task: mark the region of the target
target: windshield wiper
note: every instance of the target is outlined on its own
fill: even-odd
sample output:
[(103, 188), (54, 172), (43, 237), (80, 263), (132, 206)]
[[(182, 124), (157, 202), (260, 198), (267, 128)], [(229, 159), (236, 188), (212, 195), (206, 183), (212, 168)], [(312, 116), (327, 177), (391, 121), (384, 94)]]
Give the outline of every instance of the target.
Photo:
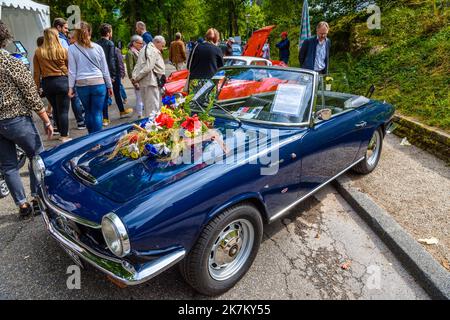
[(242, 121), (231, 112), (217, 103), (218, 102), (214, 102), (213, 106), (213, 110), (214, 108), (218, 108), (222, 110), (227, 114), (231, 116), (235, 121), (239, 123), (239, 127), (243, 126), (242, 125)]
[(205, 113), (205, 110), (199, 102), (195, 99), (191, 100), (194, 101), (196, 104), (201, 110), (201, 111)]

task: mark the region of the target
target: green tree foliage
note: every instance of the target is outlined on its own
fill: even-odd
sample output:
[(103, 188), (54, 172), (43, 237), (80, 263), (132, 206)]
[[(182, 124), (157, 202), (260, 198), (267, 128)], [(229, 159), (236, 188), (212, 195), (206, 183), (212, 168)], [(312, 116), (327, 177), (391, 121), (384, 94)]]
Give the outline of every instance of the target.
[[(333, 45), (331, 69), (337, 87), (341, 82), (342, 90), (364, 94), (370, 84), (375, 83), (377, 87), (376, 97), (396, 104), (399, 110), (405, 114), (417, 117), (428, 123), (448, 130), (450, 126), (450, 78), (448, 74), (449, 66), (449, 0), (309, 0), (311, 29), (314, 35), (316, 23), (324, 20), (330, 22)], [(278, 25), (271, 36), (272, 58), (277, 59), (278, 51), (275, 47), (281, 31), (288, 31), (291, 42), (291, 66), (298, 66), (298, 46), (303, 0), (41, 0), (51, 6), (51, 18), (68, 17), (67, 6), (80, 5), (82, 19), (92, 23), (94, 30), (94, 38), (98, 38), (98, 27), (104, 21), (114, 26), (114, 38), (126, 42), (135, 31), (135, 23), (140, 20), (146, 22), (147, 28), (153, 35), (162, 34), (170, 42), (176, 32), (181, 32), (186, 40), (202, 38), (209, 27), (219, 29), (222, 39), (232, 36), (240, 36), (246, 39), (255, 30), (267, 25)], [(382, 30), (369, 30), (366, 23), (369, 15), (366, 11), (367, 5), (376, 3), (382, 10)], [(120, 9), (120, 16), (114, 15), (115, 9)]]

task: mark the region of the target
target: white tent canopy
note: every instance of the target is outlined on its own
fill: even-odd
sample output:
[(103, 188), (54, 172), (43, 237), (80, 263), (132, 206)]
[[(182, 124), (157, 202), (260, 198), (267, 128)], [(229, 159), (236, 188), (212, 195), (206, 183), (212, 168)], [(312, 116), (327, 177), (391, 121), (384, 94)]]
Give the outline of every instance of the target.
[[(37, 3), (30, 0), (0, 0), (0, 19), (7, 25), (15, 40), (21, 41), (27, 50), (31, 62), (36, 48), (36, 41), (38, 37), (42, 35), (44, 29), (50, 27), (50, 9), (48, 6)], [(6, 48), (14, 52), (14, 46)]]

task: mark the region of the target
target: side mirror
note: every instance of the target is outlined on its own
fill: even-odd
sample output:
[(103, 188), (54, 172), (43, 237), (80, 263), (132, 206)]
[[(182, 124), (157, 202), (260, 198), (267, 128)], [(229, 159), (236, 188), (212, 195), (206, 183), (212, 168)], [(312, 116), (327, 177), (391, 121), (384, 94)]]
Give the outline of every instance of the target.
[(315, 117), (316, 119), (325, 121), (329, 120), (332, 116), (332, 110), (330, 109), (323, 109), (316, 112)]

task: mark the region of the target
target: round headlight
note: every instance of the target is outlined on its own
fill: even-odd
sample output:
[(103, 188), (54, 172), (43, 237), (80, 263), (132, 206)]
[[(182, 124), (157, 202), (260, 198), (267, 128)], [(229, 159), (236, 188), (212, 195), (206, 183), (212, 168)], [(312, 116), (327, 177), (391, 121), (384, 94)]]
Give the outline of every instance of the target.
[(102, 233), (106, 243), (111, 252), (115, 255), (119, 257), (123, 257), (130, 253), (131, 248), (129, 238), (126, 229), (124, 225), (118, 216), (113, 213), (111, 213), (103, 217), (102, 222)]
[(46, 171), (45, 165), (41, 157), (39, 156), (35, 156), (32, 161), (32, 169), (35, 176), (38, 184), (41, 184), (44, 178), (45, 174), (45, 169)]

